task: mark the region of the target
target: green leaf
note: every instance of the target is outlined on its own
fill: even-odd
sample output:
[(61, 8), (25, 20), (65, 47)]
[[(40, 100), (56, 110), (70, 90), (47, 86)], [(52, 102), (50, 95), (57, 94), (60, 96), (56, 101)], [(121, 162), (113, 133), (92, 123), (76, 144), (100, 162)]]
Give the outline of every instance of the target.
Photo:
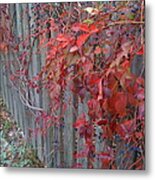
[(85, 23), (89, 25), (94, 23), (95, 22), (91, 19), (87, 19), (82, 22)]
[(130, 20), (134, 20), (135, 16), (136, 15), (132, 13), (128, 15), (128, 17)]

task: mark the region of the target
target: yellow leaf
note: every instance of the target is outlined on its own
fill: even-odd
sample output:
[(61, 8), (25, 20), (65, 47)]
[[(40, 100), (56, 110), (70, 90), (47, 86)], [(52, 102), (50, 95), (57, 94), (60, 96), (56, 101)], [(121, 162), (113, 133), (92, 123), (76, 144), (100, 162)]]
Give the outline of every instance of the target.
[(90, 7), (88, 7), (83, 10), (87, 11), (89, 14), (94, 15), (95, 15), (99, 13), (99, 10), (96, 8)]

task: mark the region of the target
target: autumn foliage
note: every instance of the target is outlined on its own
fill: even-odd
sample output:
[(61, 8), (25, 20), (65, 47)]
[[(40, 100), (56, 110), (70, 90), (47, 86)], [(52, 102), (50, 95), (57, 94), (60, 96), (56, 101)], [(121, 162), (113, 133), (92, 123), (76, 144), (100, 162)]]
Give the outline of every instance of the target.
[[(145, 126), (144, 119), (144, 41), (144, 1), (126, 2), (111, 2), (65, 3), (48, 3), (34, 6), (33, 12), (40, 12), (43, 18), (36, 17), (36, 21), (37, 25), (34, 32), (18, 44), (9, 42), (14, 42), (14, 35), (8, 28), (11, 20), (7, 13), (8, 6), (3, 7), (2, 15), (6, 20), (8, 27), (4, 26), (0, 35), (0, 51), (6, 53), (9, 49), (17, 53), (22, 46), (23, 50), (18, 57), (21, 69), (14, 61), (12, 64), (16, 70), (10, 77), (12, 83), (18, 85), (24, 78), (24, 83), (26, 87), (33, 89), (39, 94), (44, 88), (48, 92), (49, 100), (49, 111), (36, 109), (39, 114), (36, 118), (36, 123), (42, 121), (46, 124), (46, 128), (39, 131), (39, 133), (46, 134), (46, 129), (52, 126), (62, 126), (64, 118), (65, 112), (69, 106), (72, 106), (74, 112), (78, 111), (78, 102), (86, 105), (87, 111), (80, 114), (75, 113), (73, 125), (75, 137), (79, 137), (84, 141), (83, 149), (79, 152), (75, 149), (73, 154), (74, 160), (73, 167), (81, 168), (84, 166), (77, 160), (87, 158), (88, 164), (88, 168), (95, 168), (95, 162), (99, 161), (101, 169), (144, 169), (144, 130)], [(41, 55), (44, 51), (46, 55), (44, 60), (44, 64), (38, 73), (30, 79), (29, 75), (30, 72), (29, 65), (34, 59), (27, 60), (31, 47), (28, 46), (28, 41), (33, 38), (38, 41), (37, 54)], [(65, 92), (70, 92), (75, 100), (65, 101)], [(134, 63), (137, 59), (138, 56), (142, 68), (136, 71), (132, 70), (137, 68)], [(99, 152), (96, 147), (96, 139), (98, 138), (100, 142)], [(47, 12), (53, 15), (46, 16)], [(10, 36), (6, 36), (6, 31)]]

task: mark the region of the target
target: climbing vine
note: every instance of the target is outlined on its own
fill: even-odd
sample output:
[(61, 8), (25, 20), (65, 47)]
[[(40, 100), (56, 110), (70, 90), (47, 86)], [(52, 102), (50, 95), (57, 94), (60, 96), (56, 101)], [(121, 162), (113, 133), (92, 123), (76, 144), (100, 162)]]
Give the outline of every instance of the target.
[[(128, 169), (144, 169), (144, 66), (144, 1), (139, 1), (133, 2), (128, 1), (124, 2), (100, 2), (58, 3), (34, 4), (31, 9), (31, 15), (33, 14), (34, 23), (31, 27), (32, 31), (25, 39), (16, 39), (15, 35), (11, 30), (11, 19), (7, 5), (1, 7), (1, 13), (2, 31), (0, 35), (0, 51), (7, 53), (10, 50), (17, 53), (18, 59), (10, 64), (6, 62), (6, 66), (11, 73), (10, 80), (13, 86), (17, 87), (23, 103), (35, 113), (37, 124), (44, 122), (42, 129), (37, 129), (38, 133), (46, 134), (48, 128), (52, 126), (60, 127), (64, 125), (64, 120), (65, 112), (69, 106), (72, 106), (73, 111), (75, 117), (73, 125), (76, 136), (83, 140), (84, 144), (83, 148), (80, 152), (75, 149), (73, 156), (75, 160), (73, 167), (82, 167), (82, 164), (76, 162), (80, 159), (88, 157), (88, 168), (95, 168), (94, 163), (99, 159), (102, 168), (117, 169), (120, 162), (122, 169), (124, 165)], [(49, 104), (48, 110), (38, 107), (34, 105), (27, 89), (33, 89), (37, 95), (44, 89), (48, 92)], [(44, 51), (45, 55), (43, 64), (40, 70), (34, 76), (30, 76), (31, 71), (30, 64), (34, 61), (31, 50), (36, 41), (38, 42), (36, 53), (40, 57)], [(86, 105), (87, 111), (80, 114), (77, 113), (79, 102)], [(97, 136), (102, 146), (98, 152), (96, 148), (95, 139)], [(70, 92), (73, 97), (65, 101), (65, 96), (66, 92)], [(130, 159), (134, 156), (133, 163), (126, 163), (125, 160)], [(96, 133), (99, 128), (100, 134)], [(30, 16), (29, 23), (30, 22), (32, 17)], [(136, 65), (137, 58), (139, 62)], [(28, 8), (24, 11), (28, 12)]]

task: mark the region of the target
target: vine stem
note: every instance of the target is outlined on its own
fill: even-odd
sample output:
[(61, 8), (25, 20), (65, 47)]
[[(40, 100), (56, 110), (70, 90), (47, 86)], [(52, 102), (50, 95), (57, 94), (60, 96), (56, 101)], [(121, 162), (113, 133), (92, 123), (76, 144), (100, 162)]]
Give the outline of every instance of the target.
[(108, 27), (111, 26), (118, 25), (131, 24), (144, 24), (144, 21), (140, 20), (142, 21), (134, 21), (128, 20), (124, 20), (122, 21), (117, 21), (109, 24)]

